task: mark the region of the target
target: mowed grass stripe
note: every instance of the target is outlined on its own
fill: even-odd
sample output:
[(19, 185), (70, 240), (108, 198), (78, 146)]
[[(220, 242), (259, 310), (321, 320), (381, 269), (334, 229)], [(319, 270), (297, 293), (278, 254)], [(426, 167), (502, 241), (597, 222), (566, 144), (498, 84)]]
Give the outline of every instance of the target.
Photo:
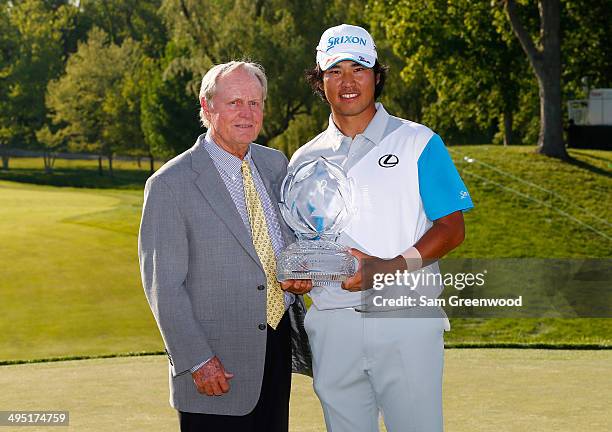
[[(612, 426), (612, 418), (609, 408), (612, 404), (612, 394), (608, 388), (612, 378), (612, 351), (487, 350), (466, 349), (445, 351), (444, 393), (445, 430), (456, 432), (525, 431), (546, 432), (571, 431), (608, 432)], [(70, 410), (71, 426), (67, 429), (81, 432), (119, 430), (123, 432), (177, 430), (176, 413), (168, 406), (167, 363), (165, 356), (150, 356), (7, 366), (0, 367), (0, 405), (5, 409), (34, 410)], [(325, 432), (321, 409), (309, 378), (294, 375), (292, 390), (290, 430), (294, 432)], [(33, 431), (46, 431), (48, 428), (27, 428)]]

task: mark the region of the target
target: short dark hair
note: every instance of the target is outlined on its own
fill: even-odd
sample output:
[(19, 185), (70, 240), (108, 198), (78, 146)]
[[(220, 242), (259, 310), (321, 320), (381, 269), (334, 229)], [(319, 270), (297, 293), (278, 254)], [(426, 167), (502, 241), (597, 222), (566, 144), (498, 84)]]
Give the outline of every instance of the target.
[[(321, 97), (325, 101), (327, 102), (323, 88), (323, 72), (317, 63), (313, 68), (307, 69), (305, 72), (305, 76), (308, 83), (311, 87), (314, 93)], [(375, 87), (375, 99), (378, 99), (382, 93), (389, 67), (380, 63), (377, 59), (372, 69), (373, 69), (375, 76), (379, 76), (379, 80)]]

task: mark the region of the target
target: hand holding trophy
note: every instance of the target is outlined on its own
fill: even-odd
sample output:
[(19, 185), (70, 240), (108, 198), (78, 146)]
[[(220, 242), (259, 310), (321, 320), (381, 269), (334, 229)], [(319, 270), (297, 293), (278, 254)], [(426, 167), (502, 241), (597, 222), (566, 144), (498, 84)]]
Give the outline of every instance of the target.
[(280, 208), (282, 216), (298, 237), (298, 241), (285, 248), (281, 253), (277, 263), (277, 274), (280, 281), (291, 279), (310, 279), (318, 285), (326, 285), (333, 281), (342, 281), (356, 273), (355, 258), (348, 252), (348, 248), (336, 243), (337, 238), (346, 227), (355, 211), (353, 207), (353, 184), (339, 165), (330, 162), (321, 156), (315, 160), (303, 163), (296, 168), (294, 172), (288, 174), (282, 184)]

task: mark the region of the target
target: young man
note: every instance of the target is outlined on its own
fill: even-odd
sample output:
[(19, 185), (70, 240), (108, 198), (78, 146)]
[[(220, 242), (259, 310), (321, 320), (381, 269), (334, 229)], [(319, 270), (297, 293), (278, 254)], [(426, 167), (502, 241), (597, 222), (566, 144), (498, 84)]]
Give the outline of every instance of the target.
[(276, 278), (275, 257), (292, 235), (273, 203), (278, 201), (278, 187), (286, 172), (287, 159), (282, 153), (253, 143), (262, 127), (267, 85), (265, 74), (258, 64), (234, 61), (212, 67), (203, 78), (200, 92), (201, 118), (208, 130), (206, 135), (201, 135), (193, 147), (170, 161), (147, 181), (139, 240), (139, 254), (142, 279), (146, 295), (164, 341), (170, 364), (170, 403), (179, 413), (180, 429), (184, 432), (218, 431), (255, 432), (287, 432), (292, 365), (307, 370), (307, 344), (301, 344), (299, 321), (304, 309), (299, 290), (291, 287), (292, 294), (282, 290)]
[[(330, 105), (331, 113), (328, 128), (296, 152), (290, 163), (289, 170), (320, 156), (339, 164), (356, 183), (357, 213), (339, 239), (364, 264), (369, 263), (388, 272), (419, 269), (425, 261), (428, 272), (439, 272), (435, 261), (459, 245), (464, 239), (463, 211), (473, 207), (470, 197), (439, 136), (425, 126), (389, 115), (381, 104), (375, 102), (384, 87), (386, 68), (378, 62), (376, 49), (370, 34), (361, 27), (341, 25), (324, 31), (317, 49), (316, 66), (306, 75), (314, 90)], [(313, 301), (305, 322), (313, 354), (314, 388), (321, 402), (328, 430), (335, 432), (377, 431), (380, 411), (389, 432), (434, 432), (443, 430), (442, 407), (443, 334), (449, 322), (444, 318), (418, 318), (413, 311), (418, 308), (407, 308), (386, 318), (383, 311), (370, 320), (364, 309), (365, 287), (358, 273), (340, 285), (329, 287), (313, 287), (310, 294)], [(436, 298), (442, 286), (416, 286), (417, 294)]]

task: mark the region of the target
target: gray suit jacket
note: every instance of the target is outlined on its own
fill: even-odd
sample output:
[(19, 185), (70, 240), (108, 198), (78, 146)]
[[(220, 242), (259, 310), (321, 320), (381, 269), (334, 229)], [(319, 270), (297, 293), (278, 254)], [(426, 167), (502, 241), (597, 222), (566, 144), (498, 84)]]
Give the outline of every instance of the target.
[[(259, 397), (263, 373), (267, 332), (258, 326), (266, 321), (266, 291), (257, 287), (266, 284), (265, 275), (247, 230), (211, 158), (202, 144), (203, 134), (193, 147), (167, 163), (147, 181), (139, 239), (139, 254), (141, 274), (146, 296), (161, 333), (170, 362), (170, 403), (176, 409), (189, 412), (243, 416), (253, 409)], [(234, 373), (229, 393), (219, 397), (210, 397), (198, 393), (188, 369), (214, 355), (218, 356), (228, 372)], [(286, 173), (287, 159), (281, 152), (254, 144), (251, 148), (252, 157), (273, 202), (278, 202), (280, 185)], [(300, 296), (290, 309), (294, 371), (311, 374), (310, 355), (303, 323), (305, 308)], [(277, 206), (277, 215), (287, 244), (293, 241), (293, 234), (284, 223)]]

